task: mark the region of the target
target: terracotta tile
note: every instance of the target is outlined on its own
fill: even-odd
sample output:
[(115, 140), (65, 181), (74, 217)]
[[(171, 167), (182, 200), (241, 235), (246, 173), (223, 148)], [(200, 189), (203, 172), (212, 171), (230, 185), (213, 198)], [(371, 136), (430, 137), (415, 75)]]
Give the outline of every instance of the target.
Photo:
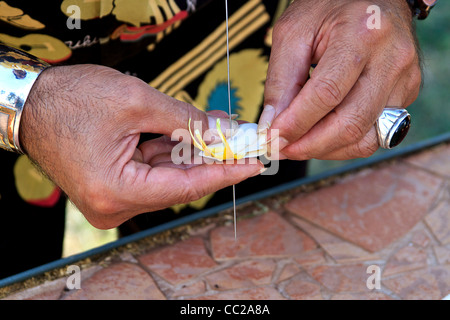
[(204, 272), (217, 266), (213, 259), (209, 255), (204, 245), (203, 239), (198, 237), (194, 237), (163, 248), (157, 249), (141, 256), (137, 258), (142, 264), (172, 284), (177, 284), (191, 279)]
[(450, 246), (434, 246), (433, 249), (436, 257), (439, 263), (439, 264), (443, 265), (446, 264), (450, 264)]
[(394, 300), (391, 297), (381, 292), (378, 291), (358, 293), (345, 293), (333, 295), (330, 300)]
[(426, 248), (431, 242), (431, 240), (427, 233), (425, 231), (423, 226), (422, 228), (416, 231), (412, 234), (411, 241), (414, 244), (421, 247)]
[[(193, 298), (193, 300), (286, 300), (275, 288), (268, 286), (264, 287), (257, 287), (248, 289), (227, 291), (215, 294), (210, 294), (197, 297)], [(264, 304), (263, 301), (259, 304)]]
[(211, 233), (211, 242), (213, 255), (216, 260), (224, 260), (240, 258), (259, 257), (282, 257), (301, 254), (302, 253), (316, 248), (314, 241), (304, 233), (298, 230), (277, 214), (273, 212), (269, 212), (250, 219), (239, 221), (237, 226), (238, 234), (236, 241), (234, 237), (234, 230), (232, 226), (225, 226), (214, 229)]
[(125, 262), (121, 262), (109, 266), (97, 272), (86, 280), (81, 282), (81, 289), (75, 289), (63, 299), (70, 300), (159, 300), (166, 299), (162, 293), (161, 293), (150, 275), (137, 265)]
[[(34, 287), (20, 291), (5, 298), (7, 300), (54, 300), (59, 299), (64, 296), (70, 293), (70, 291), (66, 291), (66, 285), (68, 277), (73, 273), (69, 273), (66, 277), (61, 278), (51, 281), (47, 281), (35, 287)], [(93, 266), (86, 268), (81, 268), (81, 281), (83, 281), (91, 276), (96, 272), (103, 268), (100, 266)], [(60, 275), (64, 275), (67, 274), (63, 268), (59, 270)]]
[(206, 286), (204, 282), (205, 281), (197, 281), (191, 284), (186, 284), (180, 285), (176, 288), (175, 289), (172, 295), (172, 298), (184, 296), (187, 296), (198, 295), (206, 292)]
[(53, 281), (48, 281), (40, 285), (19, 292), (11, 295), (4, 298), (4, 300), (58, 300), (60, 297), (66, 285), (66, 278), (61, 278)]
[(316, 249), (302, 254), (294, 259), (299, 265), (304, 266), (309, 266), (313, 265), (322, 264), (326, 262), (326, 260), (324, 252), (322, 249)]
[(371, 291), (367, 288), (366, 283), (370, 275), (366, 273), (367, 266), (363, 264), (351, 264), (349, 265), (327, 265), (312, 267), (307, 267), (306, 270), (314, 279), (333, 292), (368, 292)]
[(401, 298), (407, 300), (436, 300), (441, 299), (447, 295), (450, 291), (450, 266), (439, 266), (435, 267), (431, 267), (424, 269), (404, 273), (396, 277), (385, 280), (382, 279), (382, 284), (388, 288)]
[(252, 261), (246, 261), (212, 274), (208, 275), (205, 277), (210, 286), (214, 290), (225, 290), (250, 287), (261, 285), (270, 284), (274, 270), (275, 270), (276, 266), (275, 262), (268, 260), (263, 260), (259, 261), (256, 260)]
[(284, 292), (293, 300), (323, 300), (321, 293), (320, 286), (316, 283), (311, 280), (305, 273), (301, 273), (290, 280), (288, 282), (283, 288)]
[(448, 161), (450, 158), (450, 144), (444, 144), (429, 150), (429, 151), (422, 152), (416, 155), (413, 155), (404, 159), (409, 163), (423, 168), (432, 171), (436, 173), (450, 177), (450, 162)]
[(435, 236), (439, 241), (443, 245), (450, 243), (450, 199), (442, 199), (437, 205), (425, 218), (426, 223), (432, 231)]
[(338, 263), (361, 262), (363, 261), (379, 259), (378, 255), (369, 252), (328, 232), (313, 225), (305, 220), (293, 217), (293, 222), (296, 224), (316, 241), (317, 241), (324, 250)]
[(386, 277), (395, 274), (413, 270), (423, 268), (427, 266), (427, 252), (423, 248), (407, 245), (409, 246), (404, 247), (399, 250), (392, 256), (388, 260), (382, 274), (382, 277)]
[(281, 282), (285, 280), (290, 278), (300, 272), (301, 272), (300, 268), (296, 265), (293, 263), (289, 263), (284, 266), (277, 280), (277, 282)]
[(383, 168), (363, 170), (342, 180), (331, 186), (306, 194), (301, 194), (289, 202), (285, 207), (290, 211), (337, 235), (342, 238), (352, 242), (369, 251), (378, 251), (401, 237), (411, 229), (426, 213), (441, 185), (443, 180), (423, 171), (416, 170), (404, 164), (393, 164)]

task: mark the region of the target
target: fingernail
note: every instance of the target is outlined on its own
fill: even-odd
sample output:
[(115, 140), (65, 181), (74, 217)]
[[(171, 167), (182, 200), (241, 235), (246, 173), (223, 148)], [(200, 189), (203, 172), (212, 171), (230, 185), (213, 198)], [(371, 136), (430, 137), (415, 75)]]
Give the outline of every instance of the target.
[(266, 158), (271, 161), (283, 160), (287, 159), (287, 155), (286, 157), (285, 155), (281, 153), (276, 153), (278, 154), (274, 154), (268, 155), (270, 154), (265, 155)]
[(265, 172), (268, 168), (262, 168), (256, 172), (253, 176), (256, 176), (260, 175)]
[[(224, 134), (226, 138), (227, 138), (233, 135), (236, 130), (238, 129), (239, 125), (237, 121), (233, 120), (230, 123), (230, 120), (226, 118), (220, 118), (220, 124), (222, 133)], [(208, 125), (210, 130), (210, 134), (215, 138), (219, 138), (219, 136), (217, 130), (217, 121), (218, 117), (210, 116), (208, 116)]]
[(239, 114), (231, 114), (231, 119), (233, 120), (237, 118), (238, 118)]
[(284, 149), (285, 147), (289, 145), (289, 144), (288, 140), (282, 137), (279, 137), (279, 142), (278, 147), (280, 151)]
[(270, 127), (273, 122), (274, 118), (275, 118), (276, 110), (273, 106), (269, 105), (266, 105), (260, 117), (258, 124), (257, 132), (259, 133), (260, 132), (266, 130)]

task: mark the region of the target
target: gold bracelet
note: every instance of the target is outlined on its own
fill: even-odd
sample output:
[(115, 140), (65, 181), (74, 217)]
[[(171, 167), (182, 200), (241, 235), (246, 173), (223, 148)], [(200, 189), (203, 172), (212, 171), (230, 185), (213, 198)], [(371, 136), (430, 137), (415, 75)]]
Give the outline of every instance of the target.
[(6, 46), (0, 44), (0, 147), (9, 151), (14, 151), (19, 153), (23, 153), (19, 141), (19, 128), (22, 111), (32, 87), (41, 72), (50, 65), (34, 56), (20, 50)]

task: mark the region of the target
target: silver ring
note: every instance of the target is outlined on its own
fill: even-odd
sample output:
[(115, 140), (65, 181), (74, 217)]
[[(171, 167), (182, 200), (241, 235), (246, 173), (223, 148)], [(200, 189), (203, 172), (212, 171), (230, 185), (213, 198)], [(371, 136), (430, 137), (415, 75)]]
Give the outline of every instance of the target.
[(390, 149), (400, 144), (407, 134), (410, 127), (411, 121), (411, 117), (409, 113), (404, 109), (396, 108), (385, 108), (380, 116), (377, 120), (376, 124), (379, 146), (386, 149)]

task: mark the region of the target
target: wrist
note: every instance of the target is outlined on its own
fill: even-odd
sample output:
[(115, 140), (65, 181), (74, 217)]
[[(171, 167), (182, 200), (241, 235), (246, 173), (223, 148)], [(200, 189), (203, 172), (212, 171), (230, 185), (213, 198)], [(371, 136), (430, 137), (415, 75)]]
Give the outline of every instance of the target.
[(41, 72), (46, 69), (49, 65), (37, 58), (19, 50), (5, 46), (0, 45), (0, 147), (9, 151), (14, 151), (19, 153), (23, 153), (20, 142), (19, 136), (22, 114), (32, 88)]
[(35, 82), (30, 92), (26, 103), (23, 109), (20, 130), (20, 138), (22, 151), (31, 158), (35, 159), (37, 155), (48, 151), (48, 144), (52, 144), (53, 131), (55, 111), (53, 108), (57, 103), (54, 96), (55, 90), (51, 87), (54, 70), (60, 67), (50, 67), (41, 73)]

